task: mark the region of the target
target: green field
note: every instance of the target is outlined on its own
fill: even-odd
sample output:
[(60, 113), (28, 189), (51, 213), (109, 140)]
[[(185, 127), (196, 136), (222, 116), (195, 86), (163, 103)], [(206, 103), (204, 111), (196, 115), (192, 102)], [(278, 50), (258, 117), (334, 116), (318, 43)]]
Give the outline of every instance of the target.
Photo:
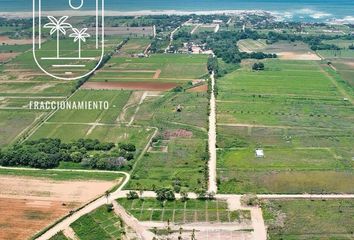
[(70, 225), (77, 235), (80, 240), (95, 240), (99, 239), (102, 240), (106, 240), (121, 239), (121, 236), (124, 229), (122, 227), (121, 219), (112, 212), (108, 212), (105, 206), (103, 206), (92, 212), (80, 218), (76, 221)]
[(132, 38), (120, 49), (119, 53), (130, 55), (128, 54), (135, 54), (144, 53), (145, 50), (151, 42), (152, 41), (148, 38)]
[[(158, 127), (158, 134), (168, 147), (167, 151), (148, 152), (137, 164), (128, 188), (135, 189), (138, 185), (145, 189), (153, 189), (154, 187), (170, 186), (175, 179), (179, 179), (182, 185), (192, 190), (205, 185), (205, 179), (203, 171), (205, 164), (207, 137), (207, 123), (208, 105), (206, 93), (185, 93), (167, 93), (164, 97), (157, 99), (152, 99), (143, 103), (135, 119), (135, 123), (141, 125), (150, 125)], [(177, 132), (179, 131), (186, 131), (190, 136), (178, 135), (170, 138), (165, 135), (171, 132)], [(181, 112), (175, 111), (178, 105), (184, 106)]]
[[(176, 82), (190, 81), (195, 79), (199, 79), (207, 73), (206, 65), (207, 59), (207, 55), (195, 55), (191, 56), (185, 55), (177, 55), (158, 54), (145, 58), (135, 58), (115, 56), (109, 61), (103, 69), (96, 74), (90, 81), (100, 82), (103, 81), (108, 82), (131, 81), (141, 81)], [(153, 77), (158, 70), (162, 71), (157, 79), (153, 79)]]
[(169, 221), (178, 224), (197, 222), (218, 222), (227, 223), (247, 221), (251, 218), (249, 211), (244, 210), (232, 211), (228, 210), (227, 202), (218, 200), (216, 201), (190, 200), (183, 202), (179, 200), (173, 201), (168, 201), (163, 204), (153, 199), (139, 199), (133, 200), (123, 199), (119, 199), (118, 202), (120, 204), (130, 213), (140, 221), (152, 221), (165, 222)]
[(350, 60), (343, 59), (339, 59), (335, 61), (332, 61), (332, 63), (337, 70), (341, 77), (353, 88), (354, 86), (354, 72), (353, 68), (354, 64), (354, 58)]
[[(349, 100), (345, 102), (343, 92), (351, 90), (342, 82), (341, 78), (326, 67), (316, 62), (271, 60), (264, 61), (267, 70), (260, 72), (254, 72), (250, 70), (250, 64), (244, 64), (242, 68), (218, 80), (217, 118), (218, 122), (217, 132), (218, 160), (218, 176), (221, 181), (219, 188), (222, 192), (230, 193), (235, 192), (297, 193), (312, 192), (354, 192), (354, 188), (350, 183), (354, 178), (353, 163), (350, 158), (354, 151), (351, 146), (354, 136), (352, 119), (353, 107)], [(265, 154), (265, 158), (257, 158), (254, 150), (258, 148), (262, 148)]]
[(354, 204), (353, 200), (271, 200), (273, 201), (268, 201), (263, 204), (263, 215), (268, 226), (269, 240), (303, 240), (307, 239), (322, 240), (328, 240), (332, 239), (341, 240), (346, 240), (353, 239), (354, 225)]
[(51, 170), (29, 170), (15, 169), (17, 170), (1, 169), (0, 167), (0, 175), (20, 176), (24, 176), (40, 178), (49, 179), (57, 181), (65, 181), (76, 180), (80, 181), (87, 180), (92, 180), (113, 181), (119, 179), (123, 177), (123, 175), (112, 172), (113, 173), (107, 172), (87, 172), (79, 171), (81, 172), (75, 171), (61, 171), (53, 169)]
[(319, 50), (318, 53), (322, 56), (329, 59), (334, 58), (340, 58), (353, 59), (354, 57), (354, 50), (347, 49), (343, 49), (341, 50)]
[(0, 112), (0, 147), (3, 147), (11, 143), (24, 131), (33, 123), (36, 121), (36, 118), (40, 117), (42, 113), (38, 111), (20, 110), (11, 110), (13, 109), (5, 110), (1, 109)]
[(105, 101), (109, 103), (109, 109), (98, 109), (90, 110), (86, 109), (80, 110), (60, 110), (49, 119), (49, 122), (62, 123), (62, 122), (77, 123), (92, 123), (96, 122), (101, 123), (116, 123), (118, 117), (122, 109), (128, 100), (130, 96), (131, 92), (127, 91), (104, 91), (80, 90), (73, 96), (67, 101), (72, 102), (90, 102), (88, 101), (97, 102), (105, 102)]
[(53, 235), (52, 239), (51, 237), (50, 240), (68, 240), (62, 232), (57, 233), (54, 237)]

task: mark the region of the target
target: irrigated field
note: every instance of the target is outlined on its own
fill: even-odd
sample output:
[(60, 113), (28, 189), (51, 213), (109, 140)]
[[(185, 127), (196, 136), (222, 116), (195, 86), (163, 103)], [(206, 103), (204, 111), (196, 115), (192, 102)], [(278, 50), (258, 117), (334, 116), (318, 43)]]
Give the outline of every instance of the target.
[(122, 232), (125, 231), (123, 225), (122, 220), (112, 212), (107, 212), (105, 205), (96, 210), (82, 217), (72, 224), (71, 226), (75, 233), (79, 238), (81, 240), (114, 239), (121, 239)]
[[(186, 55), (153, 55), (149, 57), (142, 58), (120, 57), (119, 55), (113, 57), (102, 70), (98, 71), (92, 79), (83, 87), (91, 88), (87, 85), (99, 82), (101, 83), (95, 85), (94, 89), (106, 88), (105, 86), (115, 87), (117, 89), (129, 89), (129, 83), (131, 83), (131, 90), (143, 90), (144, 88), (137, 89), (141, 83), (147, 90), (155, 90), (146, 85), (155, 86), (156, 90), (165, 90), (159, 88), (159, 85), (163, 86), (165, 84), (183, 84), (192, 81), (196, 81), (202, 78), (207, 72), (206, 65), (207, 59), (207, 55), (190, 56)], [(168, 90), (174, 87), (166, 86), (167, 91)]]
[(228, 208), (227, 202), (218, 200), (217, 201), (190, 200), (183, 202), (179, 200), (175, 201), (168, 201), (163, 204), (154, 199), (139, 199), (135, 200), (119, 199), (118, 202), (120, 204), (130, 213), (140, 221), (173, 222), (177, 224), (186, 224), (195, 222), (204, 223), (202, 222), (215, 223), (235, 223), (235, 222), (247, 224), (251, 218), (250, 212), (245, 210), (230, 211)]
[[(246, 63), (242, 68), (218, 80), (217, 118), (218, 122), (218, 175), (221, 181), (219, 187), (222, 192), (237, 192), (241, 193), (250, 192), (283, 193), (326, 192), (354, 192), (353, 184), (354, 177), (352, 156), (353, 128), (353, 107), (350, 96), (344, 85), (339, 82), (340, 76), (334, 75), (328, 67), (316, 62), (269, 60), (264, 62), (267, 70), (258, 72), (251, 71), (250, 65)], [(265, 158), (257, 158), (254, 151), (258, 148), (264, 149)]]
[(353, 200), (271, 200), (273, 201), (268, 201), (263, 204), (263, 214), (268, 227), (269, 240), (289, 240), (297, 239), (299, 240), (312, 239), (331, 240), (329, 239), (344, 240), (354, 239), (354, 221), (353, 217), (354, 213), (354, 204)]

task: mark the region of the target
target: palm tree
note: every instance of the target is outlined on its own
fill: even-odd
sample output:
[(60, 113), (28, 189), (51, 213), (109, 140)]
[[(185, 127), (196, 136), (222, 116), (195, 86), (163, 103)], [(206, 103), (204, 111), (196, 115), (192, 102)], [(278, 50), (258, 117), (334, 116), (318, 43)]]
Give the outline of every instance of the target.
[(74, 33), (70, 34), (69, 37), (73, 37), (74, 38), (74, 42), (77, 42), (78, 40), (79, 46), (79, 58), (81, 58), (81, 41), (86, 42), (86, 38), (90, 37), (90, 34), (86, 33), (87, 29), (88, 28), (84, 28), (80, 30), (76, 29), (78, 28), (73, 28)]
[(107, 202), (108, 205), (110, 193), (109, 191), (105, 191), (105, 195)]
[(51, 21), (43, 26), (45, 28), (50, 28), (50, 35), (53, 35), (55, 32), (57, 35), (57, 58), (59, 58), (59, 52), (60, 46), (59, 48), (60, 36), (60, 32), (66, 35), (66, 28), (72, 28), (71, 24), (65, 22), (68, 18), (68, 16), (65, 16), (61, 17), (58, 21), (55, 17), (51, 16), (48, 16), (48, 19)]

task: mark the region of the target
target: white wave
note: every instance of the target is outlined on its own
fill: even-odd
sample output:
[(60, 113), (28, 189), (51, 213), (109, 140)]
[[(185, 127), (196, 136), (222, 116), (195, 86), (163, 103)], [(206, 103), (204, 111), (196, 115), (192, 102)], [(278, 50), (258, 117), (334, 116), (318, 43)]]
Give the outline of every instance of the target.
[(286, 20), (290, 20), (294, 18), (294, 17), (298, 17), (302, 19), (307, 17), (315, 19), (322, 19), (331, 17), (333, 15), (329, 13), (315, 10), (308, 8), (304, 8), (302, 9), (286, 11), (271, 11), (271, 13), (275, 16), (278, 21)]

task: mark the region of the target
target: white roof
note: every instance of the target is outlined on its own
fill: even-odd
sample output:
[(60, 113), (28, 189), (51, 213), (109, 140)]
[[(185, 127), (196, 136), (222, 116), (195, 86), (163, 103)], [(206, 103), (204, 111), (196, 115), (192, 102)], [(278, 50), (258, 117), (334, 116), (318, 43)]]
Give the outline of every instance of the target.
[(256, 152), (256, 156), (259, 157), (264, 157), (264, 151), (261, 149), (257, 149)]

